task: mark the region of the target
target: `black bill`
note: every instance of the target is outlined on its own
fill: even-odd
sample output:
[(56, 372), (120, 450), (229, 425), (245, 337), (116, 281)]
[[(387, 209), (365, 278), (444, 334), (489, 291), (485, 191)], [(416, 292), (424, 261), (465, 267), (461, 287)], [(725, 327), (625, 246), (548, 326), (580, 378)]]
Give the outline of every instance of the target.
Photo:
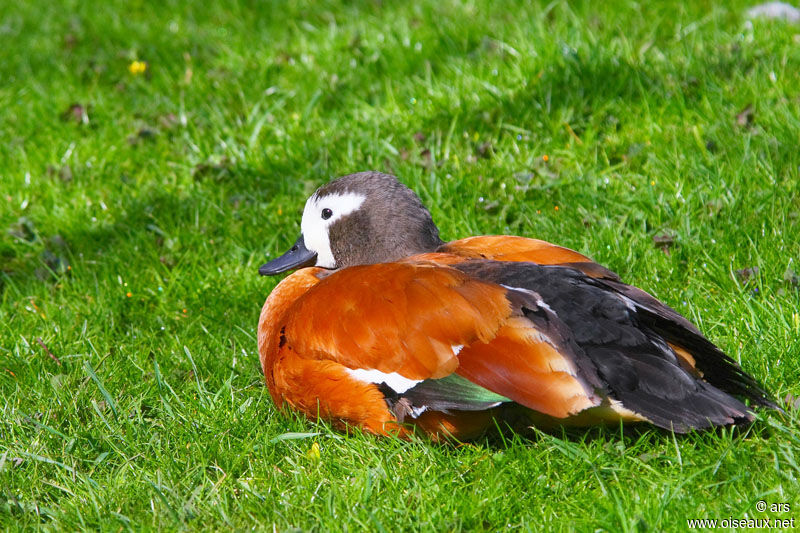
[(316, 261), (317, 253), (307, 250), (302, 234), (291, 248), (291, 249), (279, 257), (266, 263), (259, 268), (259, 274), (263, 276), (279, 274), (294, 269), (309, 266), (313, 266)]

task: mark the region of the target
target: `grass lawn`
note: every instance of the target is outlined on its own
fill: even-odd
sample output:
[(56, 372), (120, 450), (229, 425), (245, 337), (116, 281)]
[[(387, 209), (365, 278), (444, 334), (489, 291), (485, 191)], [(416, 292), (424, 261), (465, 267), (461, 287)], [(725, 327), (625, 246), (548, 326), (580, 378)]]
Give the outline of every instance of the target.
[[(676, 436), (659, 430), (614, 427), (522, 438), (496, 436), (461, 446), (347, 435), (274, 409), (260, 374), (254, 333), (261, 304), (277, 280), (258, 277), (257, 266), (295, 242), (305, 196), (333, 176), (371, 168), (395, 173), (422, 196), (447, 240), (475, 234), (511, 233), (554, 241), (591, 256), (684, 313), (781, 400), (800, 390), (800, 25), (745, 18), (745, 2), (450, 2), (227, 2), (215, 8), (200, 2), (32, 2), (6, 2), (0, 18), (0, 389), (0, 529), (208, 529), (347, 530), (684, 530), (691, 518), (800, 518), (800, 415), (764, 413), (751, 429)], [(791, 506), (760, 513), (757, 501)]]

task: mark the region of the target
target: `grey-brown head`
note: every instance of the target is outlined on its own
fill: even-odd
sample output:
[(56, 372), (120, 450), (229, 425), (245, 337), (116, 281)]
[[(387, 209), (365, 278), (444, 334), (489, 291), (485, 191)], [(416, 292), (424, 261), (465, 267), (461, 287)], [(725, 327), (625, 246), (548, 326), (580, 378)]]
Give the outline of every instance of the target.
[(391, 175), (372, 171), (343, 176), (321, 187), (307, 200), (301, 222), (301, 236), (288, 252), (260, 267), (259, 274), (271, 275), (306, 266), (316, 266), (333, 269), (362, 264), (371, 264), (392, 261), (415, 254), (433, 251), (442, 244), (438, 231), (429, 212), (415, 193)]

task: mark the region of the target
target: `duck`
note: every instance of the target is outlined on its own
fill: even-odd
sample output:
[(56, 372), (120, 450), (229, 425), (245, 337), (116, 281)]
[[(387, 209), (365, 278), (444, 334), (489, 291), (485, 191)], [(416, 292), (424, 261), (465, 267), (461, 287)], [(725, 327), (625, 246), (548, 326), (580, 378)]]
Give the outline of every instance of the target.
[(648, 424), (676, 433), (754, 422), (754, 407), (778, 408), (764, 387), (675, 310), (581, 253), (541, 240), (509, 235), (475, 236), (444, 243), (430, 213), (417, 194), (391, 174), (369, 171), (342, 176), (318, 188), (306, 201), (300, 223), (301, 235), (287, 252), (259, 267), (259, 275), (273, 276), (292, 271), (268, 295), (260, 313), (257, 336), (259, 357), (267, 388), (277, 407), (295, 409), (313, 420), (322, 419), (345, 431), (356, 428), (378, 435), (407, 438), (418, 433), (436, 439), (474, 440), (496, 426), (523, 430), (630, 423)]

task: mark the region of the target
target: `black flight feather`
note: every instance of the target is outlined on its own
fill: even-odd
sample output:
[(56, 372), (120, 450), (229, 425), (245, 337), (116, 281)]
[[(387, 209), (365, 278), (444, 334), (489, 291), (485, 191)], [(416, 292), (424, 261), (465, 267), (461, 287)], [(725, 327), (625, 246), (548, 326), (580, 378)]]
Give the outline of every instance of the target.
[[(473, 260), (454, 267), (479, 279), (535, 292), (565, 325), (565, 329), (578, 349), (572, 354), (578, 367), (594, 367), (610, 396), (622, 402), (623, 406), (644, 416), (656, 425), (681, 432), (713, 425), (746, 422), (753, 419), (745, 404), (731, 395), (741, 395), (769, 408), (774, 406), (761, 386), (732, 360), (701, 335), (697, 328), (676, 312), (646, 293), (609, 278), (596, 280), (575, 269), (564, 266)], [(706, 374), (706, 380), (699, 379), (683, 369), (667, 342), (684, 347), (698, 360), (698, 369)]]

